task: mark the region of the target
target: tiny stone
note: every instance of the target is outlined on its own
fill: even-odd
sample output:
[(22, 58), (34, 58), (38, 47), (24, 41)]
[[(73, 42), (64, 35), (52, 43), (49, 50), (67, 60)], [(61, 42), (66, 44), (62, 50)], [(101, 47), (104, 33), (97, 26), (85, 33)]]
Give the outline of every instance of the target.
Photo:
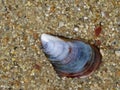
[(120, 50), (116, 50), (115, 52), (116, 56), (120, 56)]
[(68, 32), (67, 30), (66, 34), (70, 33)]
[(59, 28), (64, 26), (64, 22), (60, 21), (59, 24)]
[(80, 11), (81, 11), (80, 7), (78, 7), (77, 10)]
[(15, 61), (17, 59), (13, 58), (12, 57), (12, 61)]
[(45, 12), (45, 16), (48, 17), (50, 15), (46, 13)]
[(74, 27), (74, 31), (78, 32), (77, 31), (80, 29), (78, 27)]
[(103, 12), (101, 12), (101, 16), (104, 17), (105, 17), (105, 13)]
[(88, 18), (89, 17), (84, 17), (84, 20), (87, 20)]

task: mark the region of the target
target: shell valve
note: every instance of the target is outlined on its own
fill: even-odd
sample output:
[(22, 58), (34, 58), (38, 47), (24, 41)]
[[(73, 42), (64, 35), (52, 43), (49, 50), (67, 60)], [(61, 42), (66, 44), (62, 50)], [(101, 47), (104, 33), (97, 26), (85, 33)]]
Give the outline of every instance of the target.
[(40, 38), (42, 44), (43, 50), (43, 51), (48, 58), (49, 60), (52, 64), (55, 70), (59, 76), (73, 77), (77, 77), (84, 78), (90, 75), (100, 66), (102, 57), (98, 47), (94, 45), (92, 45), (80, 40), (68, 39), (64, 39), (58, 36), (58, 37), (52, 35), (46, 34), (42, 34)]

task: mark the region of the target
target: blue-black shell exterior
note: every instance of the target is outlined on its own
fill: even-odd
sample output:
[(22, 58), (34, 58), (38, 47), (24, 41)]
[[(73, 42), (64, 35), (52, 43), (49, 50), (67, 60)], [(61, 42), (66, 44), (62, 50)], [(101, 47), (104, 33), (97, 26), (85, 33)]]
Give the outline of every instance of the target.
[(91, 47), (89, 47), (91, 46), (81, 41), (71, 41), (73, 42), (68, 42), (69, 46), (70, 44), (71, 50), (71, 51), (68, 55), (64, 60), (69, 60), (67, 59), (71, 60), (67, 63), (66, 64), (62, 64), (58, 62), (52, 62), (56, 70), (65, 72), (72, 73), (78, 72), (83, 70), (85, 65), (86, 65), (87, 62), (91, 60), (92, 54), (93, 52)]

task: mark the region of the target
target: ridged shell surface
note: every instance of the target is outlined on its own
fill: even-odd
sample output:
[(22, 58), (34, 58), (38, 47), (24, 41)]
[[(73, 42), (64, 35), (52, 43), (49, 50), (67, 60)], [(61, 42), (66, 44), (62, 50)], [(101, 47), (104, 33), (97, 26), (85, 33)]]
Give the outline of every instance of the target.
[(91, 45), (80, 40), (73, 40), (69, 39), (65, 40), (60, 38), (60, 37), (53, 36), (48, 34), (42, 34), (40, 39), (42, 44), (43, 50), (43, 51), (48, 58), (52, 64), (54, 68), (59, 76), (74, 77), (79, 77), (83, 78), (88, 76), (92, 74), (99, 66), (101, 62), (101, 55), (98, 48), (96, 46), (92, 45)]

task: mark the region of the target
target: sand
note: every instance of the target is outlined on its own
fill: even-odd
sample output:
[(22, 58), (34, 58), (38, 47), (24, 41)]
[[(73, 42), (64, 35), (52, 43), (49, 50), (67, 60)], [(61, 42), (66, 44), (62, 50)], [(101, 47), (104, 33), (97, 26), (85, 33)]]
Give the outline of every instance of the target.
[[(120, 0), (79, 0), (0, 0), (0, 90), (120, 90)], [(84, 79), (78, 78), (73, 78), (59, 77), (56, 73), (51, 64), (42, 51), (40, 41), (39, 39), (42, 33), (50, 33), (56, 35), (74, 39), (78, 38), (82, 38), (91, 43), (95, 43), (96, 41), (100, 41), (100, 43), (97, 43), (100, 48), (100, 52), (102, 53), (102, 63), (99, 69), (89, 77)], [(99, 36), (95, 37), (95, 28), (99, 26), (101, 24), (102, 31), (100, 32)]]

